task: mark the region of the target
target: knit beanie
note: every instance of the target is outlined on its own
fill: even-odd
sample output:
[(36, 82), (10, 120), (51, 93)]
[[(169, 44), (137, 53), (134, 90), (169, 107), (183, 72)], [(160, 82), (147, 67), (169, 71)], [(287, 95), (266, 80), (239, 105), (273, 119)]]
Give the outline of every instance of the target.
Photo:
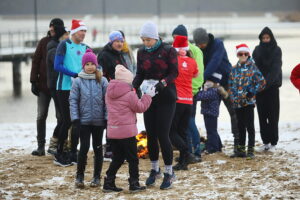
[(152, 22), (146, 22), (142, 27), (140, 31), (140, 37), (152, 38), (153, 39), (159, 40), (159, 36), (158, 31), (156, 24), (155, 24)]
[(124, 39), (121, 33), (122, 32), (116, 31), (112, 31), (109, 35), (109, 42), (112, 43), (116, 40), (123, 41), (124, 41)]
[(245, 44), (239, 44), (241, 45), (237, 45), (236, 48), (236, 53), (238, 54), (240, 52), (245, 52), (249, 53), (250, 56), (250, 48)]
[(173, 37), (175, 35), (188, 36), (187, 30), (185, 26), (181, 24), (179, 25), (173, 30), (172, 35)]
[(196, 45), (201, 44), (207, 44), (209, 40), (209, 37), (206, 30), (203, 28), (198, 28), (194, 30), (193, 35), (193, 39), (196, 44)]
[(96, 67), (98, 66), (97, 57), (93, 52), (92, 49), (87, 49), (85, 53), (82, 58), (82, 66), (84, 69), (85, 64), (89, 62), (91, 62), (96, 65)]
[(127, 69), (122, 65), (117, 65), (115, 69), (115, 79), (121, 81), (128, 83), (128, 84), (132, 84), (133, 78), (133, 74)]
[(50, 22), (49, 27), (54, 26), (64, 26), (64, 23), (62, 19), (58, 18), (53, 18)]

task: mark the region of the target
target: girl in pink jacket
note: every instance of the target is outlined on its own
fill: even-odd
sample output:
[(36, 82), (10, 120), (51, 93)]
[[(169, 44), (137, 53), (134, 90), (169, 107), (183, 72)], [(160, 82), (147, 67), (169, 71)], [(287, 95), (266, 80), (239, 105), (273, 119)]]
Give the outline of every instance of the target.
[(123, 189), (116, 187), (115, 182), (116, 174), (119, 169), (126, 159), (129, 164), (129, 170), (130, 178), (128, 179), (129, 183), (129, 191), (136, 191), (145, 190), (145, 186), (140, 186), (139, 181), (139, 171), (138, 167), (139, 161), (137, 155), (137, 144), (135, 136), (136, 136), (138, 132), (136, 124), (137, 120), (136, 113), (142, 113), (146, 111), (151, 104), (152, 98), (155, 94), (155, 87), (151, 88), (139, 99), (132, 86), (133, 74), (122, 65), (117, 65), (115, 72), (115, 80), (111, 80), (107, 88), (106, 97), (105, 97), (108, 115), (107, 136), (112, 142), (112, 146), (113, 156), (112, 161), (106, 173), (106, 176), (104, 180), (103, 191), (106, 192), (119, 192)]

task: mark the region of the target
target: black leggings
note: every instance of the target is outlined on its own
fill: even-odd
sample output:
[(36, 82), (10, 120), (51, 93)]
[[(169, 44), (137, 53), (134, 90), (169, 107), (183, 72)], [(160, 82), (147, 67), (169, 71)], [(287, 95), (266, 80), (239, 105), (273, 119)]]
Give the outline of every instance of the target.
[(181, 154), (187, 153), (188, 151), (187, 131), (188, 126), (192, 111), (192, 105), (187, 104), (177, 103), (176, 105), (176, 109), (171, 128), (170, 133), (170, 138), (173, 145), (179, 150)]
[(257, 95), (257, 107), (259, 119), (261, 137), (264, 144), (268, 144), (271, 143), (271, 145), (277, 145), (278, 141), (278, 125), (279, 121), (280, 105), (279, 92), (279, 88), (271, 88), (269, 89), (264, 91), (258, 94)]
[(106, 173), (107, 177), (113, 179), (115, 179), (116, 175), (117, 172), (126, 159), (129, 164), (129, 171), (130, 179), (134, 180), (138, 180), (139, 178), (139, 171), (138, 167), (139, 161), (137, 155), (137, 144), (135, 136), (130, 138), (122, 139), (111, 139), (111, 145), (113, 154), (112, 161)]
[(255, 143), (255, 137), (254, 118), (254, 106), (252, 105), (248, 105), (248, 106), (236, 109), (236, 113), (238, 121), (239, 135), (239, 145), (244, 146), (245, 146), (246, 140), (246, 129), (248, 133), (248, 147), (254, 147)]
[(151, 161), (155, 161), (159, 159), (159, 143), (161, 150), (163, 159), (165, 165), (172, 165), (173, 155), (172, 145), (170, 141), (169, 134), (176, 107), (176, 101), (169, 101), (169, 103), (162, 102), (160, 99), (154, 97), (152, 102), (148, 110), (144, 114), (144, 121), (147, 134), (147, 143), (149, 152), (149, 156)]

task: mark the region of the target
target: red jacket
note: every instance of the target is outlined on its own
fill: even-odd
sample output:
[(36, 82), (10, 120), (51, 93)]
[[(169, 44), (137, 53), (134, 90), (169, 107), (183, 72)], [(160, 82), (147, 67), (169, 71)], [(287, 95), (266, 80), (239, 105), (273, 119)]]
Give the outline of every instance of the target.
[(196, 77), (198, 74), (198, 69), (196, 61), (192, 58), (185, 56), (178, 56), (178, 68), (179, 74), (175, 81), (176, 88), (177, 92), (177, 103), (188, 104), (193, 104), (192, 84), (192, 78)]
[(294, 86), (299, 90), (300, 90), (300, 64), (299, 64), (292, 70), (291, 74), (290, 79)]
[(132, 137), (136, 136), (138, 132), (136, 124), (137, 122), (136, 113), (142, 113), (146, 111), (149, 107), (152, 101), (152, 97), (147, 94), (143, 95), (141, 99), (138, 98), (136, 93), (133, 89), (132, 86), (127, 83), (117, 80), (111, 80), (108, 85), (106, 92), (106, 96), (105, 98), (107, 109), (108, 114), (107, 133), (107, 137), (111, 139), (123, 139)]
[(51, 38), (47, 36), (40, 40), (37, 47), (32, 59), (32, 65), (30, 78), (30, 82), (36, 82), (39, 88), (39, 90), (47, 93), (49, 90), (47, 86), (47, 71), (46, 73), (47, 67), (46, 59), (47, 55), (47, 45)]

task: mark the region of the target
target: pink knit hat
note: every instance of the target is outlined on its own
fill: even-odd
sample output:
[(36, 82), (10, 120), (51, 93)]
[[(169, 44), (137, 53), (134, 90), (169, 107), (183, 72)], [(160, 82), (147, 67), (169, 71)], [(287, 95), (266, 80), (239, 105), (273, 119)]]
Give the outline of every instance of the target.
[(133, 78), (133, 74), (127, 69), (122, 65), (117, 65), (115, 69), (115, 79), (118, 80), (125, 82), (129, 84), (132, 84)]
[(97, 66), (95, 67), (98, 67), (97, 56), (93, 53), (92, 49), (87, 49), (85, 53), (82, 58), (82, 65), (83, 69), (86, 63), (91, 62)]

